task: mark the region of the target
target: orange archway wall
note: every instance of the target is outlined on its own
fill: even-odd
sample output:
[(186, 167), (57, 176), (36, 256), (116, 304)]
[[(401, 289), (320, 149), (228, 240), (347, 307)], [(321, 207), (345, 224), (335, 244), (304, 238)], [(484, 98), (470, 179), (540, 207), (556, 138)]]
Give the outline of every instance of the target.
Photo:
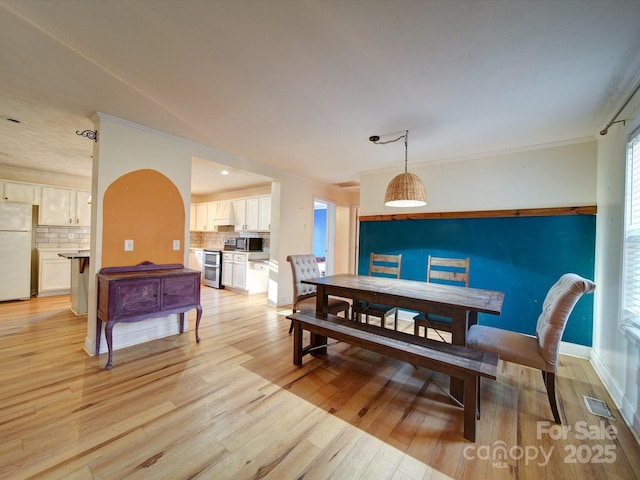
[[(184, 260), (184, 239), (185, 213), (183, 200), (178, 189), (166, 176), (155, 170), (144, 169), (131, 172), (117, 179), (105, 191), (103, 205), (102, 267), (121, 266), (133, 266), (147, 260), (156, 264), (176, 263), (182, 264)], [(124, 240), (134, 240), (134, 251), (124, 251)], [(173, 250), (173, 240), (180, 240), (180, 250)]]

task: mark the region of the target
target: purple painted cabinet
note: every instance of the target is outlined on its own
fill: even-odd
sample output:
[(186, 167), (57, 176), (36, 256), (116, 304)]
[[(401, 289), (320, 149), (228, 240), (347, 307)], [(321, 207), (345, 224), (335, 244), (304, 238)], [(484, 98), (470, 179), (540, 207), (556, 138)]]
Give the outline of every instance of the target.
[(184, 329), (184, 312), (195, 308), (197, 312), (195, 334), (197, 342), (200, 341), (199, 328), (202, 312), (200, 297), (201, 272), (184, 268), (181, 264), (157, 265), (146, 262), (133, 267), (113, 267), (102, 269), (97, 276), (98, 284), (98, 304), (96, 334), (96, 354), (99, 354), (102, 325), (105, 322), (105, 336), (108, 347), (109, 357), (105, 368), (112, 369), (112, 327), (118, 322), (134, 322), (154, 317), (160, 317), (175, 313), (180, 315), (180, 334)]

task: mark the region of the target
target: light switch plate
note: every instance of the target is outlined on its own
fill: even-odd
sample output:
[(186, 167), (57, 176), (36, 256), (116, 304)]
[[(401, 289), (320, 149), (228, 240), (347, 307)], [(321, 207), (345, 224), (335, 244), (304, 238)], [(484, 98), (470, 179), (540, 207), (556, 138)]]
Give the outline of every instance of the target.
[(130, 239), (128, 240), (124, 240), (124, 251), (133, 251), (134, 249), (134, 241)]
[(173, 250), (175, 251), (179, 251), (180, 249), (180, 240), (173, 240)]

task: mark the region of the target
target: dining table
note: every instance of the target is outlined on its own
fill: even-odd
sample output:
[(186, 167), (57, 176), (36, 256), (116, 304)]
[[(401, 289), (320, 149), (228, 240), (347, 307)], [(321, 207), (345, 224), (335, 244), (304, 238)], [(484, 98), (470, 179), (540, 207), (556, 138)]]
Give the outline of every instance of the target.
[[(439, 315), (452, 319), (451, 343), (455, 345), (466, 346), (466, 332), (470, 326), (477, 323), (479, 313), (501, 315), (505, 292), (491, 290), (456, 286), (422, 281), (376, 276), (349, 274), (337, 274), (305, 280), (302, 282), (316, 286), (316, 312), (326, 314), (328, 310), (328, 297), (334, 296), (352, 299), (354, 302), (361, 301), (392, 306), (402, 309)], [(464, 386), (462, 380), (450, 378), (450, 393), (458, 402), (463, 402)], [(318, 354), (323, 352), (322, 345), (326, 345), (326, 338), (315, 336), (311, 341), (315, 344)], [(380, 331), (383, 335), (385, 328), (381, 327)]]

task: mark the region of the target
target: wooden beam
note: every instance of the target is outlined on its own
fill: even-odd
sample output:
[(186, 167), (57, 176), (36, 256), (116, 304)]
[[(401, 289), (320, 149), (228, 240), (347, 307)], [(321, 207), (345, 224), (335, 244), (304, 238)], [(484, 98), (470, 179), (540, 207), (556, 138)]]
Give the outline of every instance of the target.
[(371, 221), (410, 220), (433, 219), (466, 218), (486, 218), (509, 217), (544, 216), (581, 215), (595, 215), (597, 212), (597, 206), (592, 205), (588, 206), (559, 207), (545, 208), (519, 209), (492, 210), (472, 211), (450, 212), (420, 212), (396, 214), (383, 214), (362, 216), (359, 218), (361, 222)]

